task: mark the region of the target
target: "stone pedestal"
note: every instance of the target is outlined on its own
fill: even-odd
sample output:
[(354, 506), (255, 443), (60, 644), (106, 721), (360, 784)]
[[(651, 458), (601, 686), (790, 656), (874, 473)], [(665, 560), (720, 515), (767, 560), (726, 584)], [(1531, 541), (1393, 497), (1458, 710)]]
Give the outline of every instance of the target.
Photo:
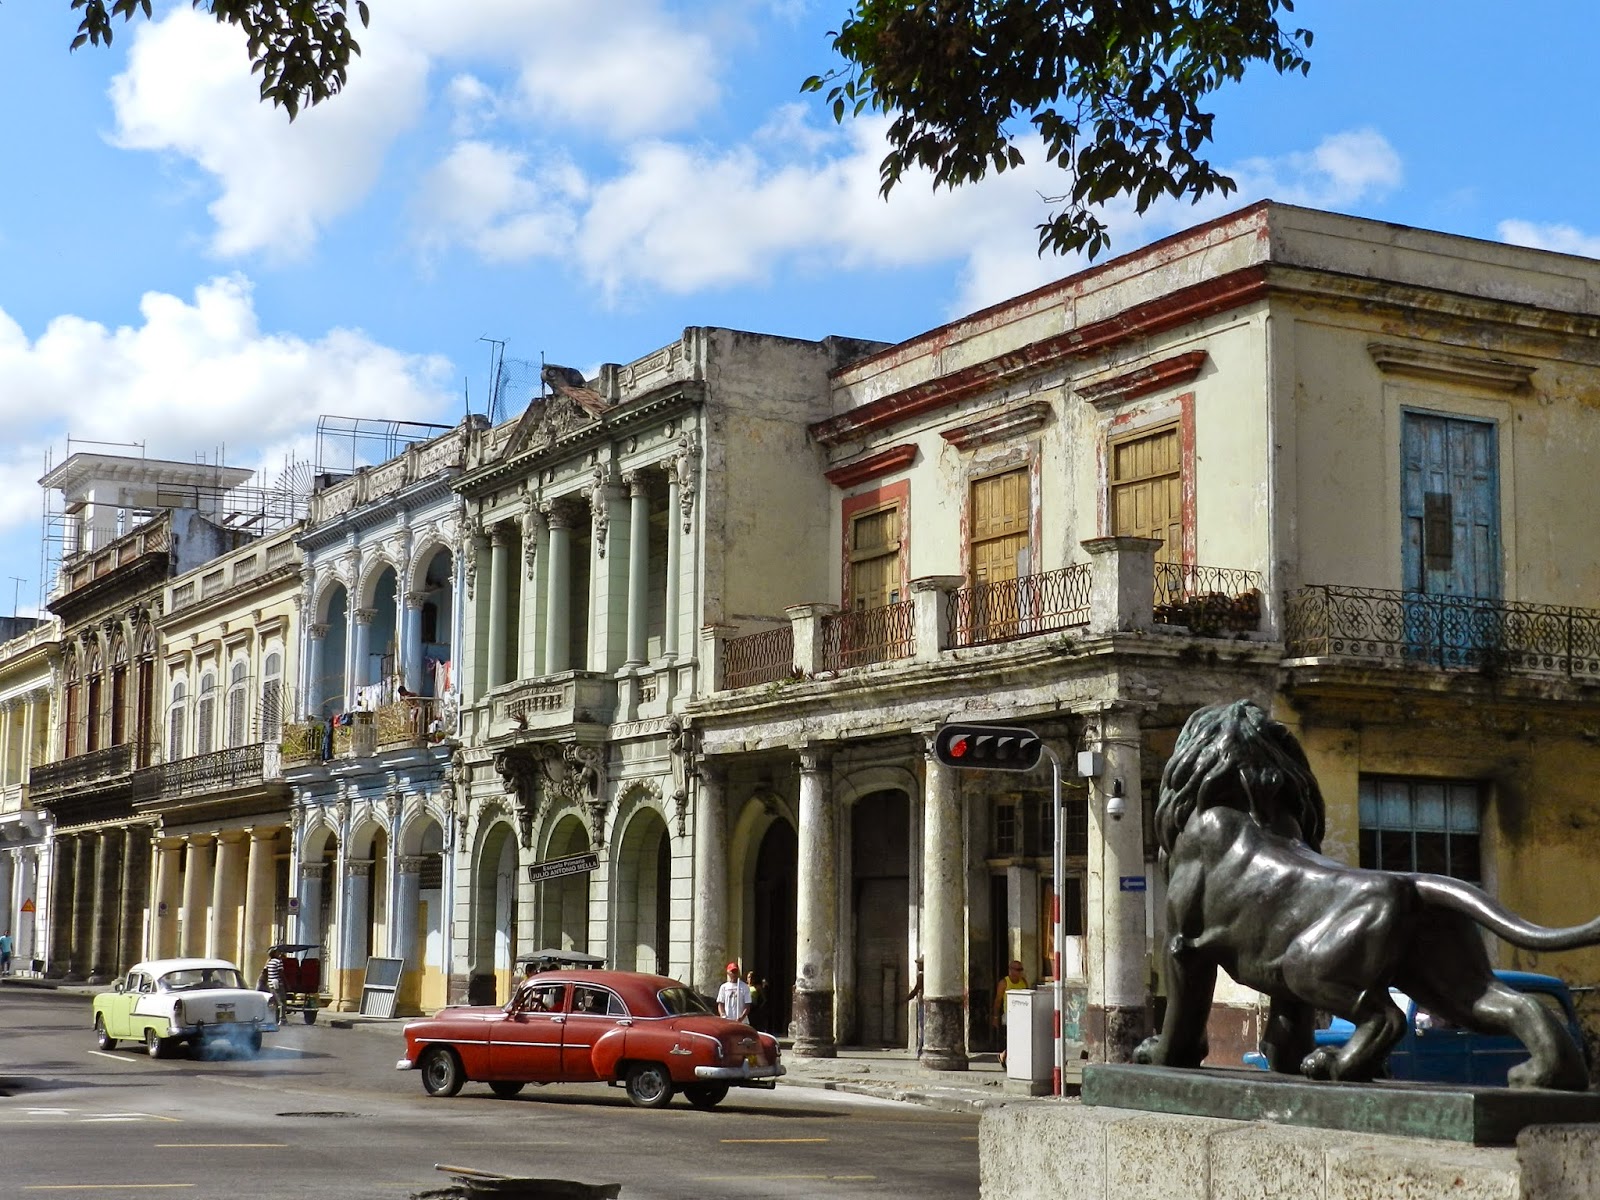
[(1532, 1126), (1522, 1131), (1515, 1146), (1477, 1147), (1455, 1142), (1079, 1105), (1068, 1100), (1013, 1103), (985, 1111), (980, 1124), (980, 1196), (990, 1200), (1361, 1200), (1587, 1200), (1600, 1194), (1600, 1126)]

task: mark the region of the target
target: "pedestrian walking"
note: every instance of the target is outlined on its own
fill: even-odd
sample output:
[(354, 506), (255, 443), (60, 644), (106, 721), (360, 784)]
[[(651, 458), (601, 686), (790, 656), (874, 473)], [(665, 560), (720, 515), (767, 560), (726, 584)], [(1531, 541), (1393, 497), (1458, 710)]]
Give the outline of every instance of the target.
[(717, 1010), (718, 1014), (734, 1021), (746, 1021), (749, 1013), (751, 998), (749, 986), (740, 978), (739, 965), (735, 960), (727, 964), (726, 971), (727, 978), (719, 988), (716, 999)]
[(8, 929), (0, 933), (0, 976), (8, 976), (11, 972), (11, 965), (13, 950), (13, 942)]
[(765, 1004), (767, 999), (764, 985), (758, 978), (755, 970), (749, 970), (745, 977), (745, 983), (750, 994), (750, 1002), (747, 1018), (752, 1027), (760, 1029), (764, 1023)]

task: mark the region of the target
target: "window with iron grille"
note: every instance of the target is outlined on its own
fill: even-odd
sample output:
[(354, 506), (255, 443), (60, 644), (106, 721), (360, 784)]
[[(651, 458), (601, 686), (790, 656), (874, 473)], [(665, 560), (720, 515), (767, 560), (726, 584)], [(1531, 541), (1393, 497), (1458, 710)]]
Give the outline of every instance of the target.
[(1007, 799), (996, 804), (994, 810), (993, 833), (993, 853), (999, 857), (1011, 856), (1020, 852), (1021, 848), (1019, 838), (1018, 807), (1015, 799)]
[(261, 740), (265, 742), (275, 742), (280, 738), (282, 722), (282, 657), (277, 651), (267, 655), (264, 666), (264, 677), (261, 700)]
[(1359, 785), (1359, 825), (1360, 865), (1365, 868), (1447, 875), (1477, 884), (1481, 882), (1481, 785), (1472, 781), (1363, 776)]

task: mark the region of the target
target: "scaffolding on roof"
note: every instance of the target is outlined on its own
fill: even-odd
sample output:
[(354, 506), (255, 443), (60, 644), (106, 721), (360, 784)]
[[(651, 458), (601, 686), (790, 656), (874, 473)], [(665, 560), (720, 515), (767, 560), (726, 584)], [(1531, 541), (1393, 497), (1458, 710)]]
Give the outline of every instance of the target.
[(324, 414), (317, 421), (315, 475), (320, 476), (342, 476), (354, 473), (358, 468), (375, 466), (396, 457), (410, 445), (430, 440), (455, 427), (451, 425), (378, 418), (348, 417)]

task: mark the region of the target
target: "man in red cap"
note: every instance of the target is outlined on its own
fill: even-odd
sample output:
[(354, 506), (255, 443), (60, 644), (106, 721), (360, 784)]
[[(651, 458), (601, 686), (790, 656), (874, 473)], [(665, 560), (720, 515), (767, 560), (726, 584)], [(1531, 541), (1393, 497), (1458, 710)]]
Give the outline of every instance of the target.
[(732, 961), (727, 964), (726, 971), (727, 978), (719, 988), (716, 999), (718, 1014), (728, 1019), (736, 1021), (746, 1021), (751, 1003), (751, 995), (748, 985), (741, 980), (738, 961)]

